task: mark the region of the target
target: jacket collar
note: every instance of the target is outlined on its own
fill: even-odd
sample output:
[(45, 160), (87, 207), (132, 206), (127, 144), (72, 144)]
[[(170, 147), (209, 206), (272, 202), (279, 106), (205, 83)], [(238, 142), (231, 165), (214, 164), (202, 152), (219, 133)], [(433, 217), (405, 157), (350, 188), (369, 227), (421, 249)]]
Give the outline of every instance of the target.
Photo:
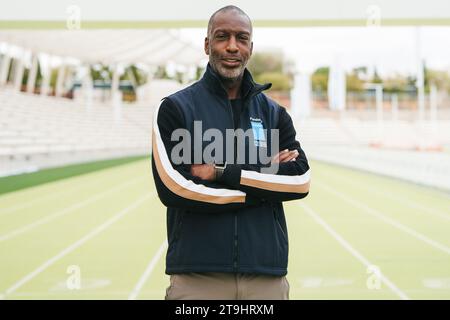
[[(255, 83), (251, 74), (247, 68), (245, 68), (243, 78), (241, 89), (241, 96), (244, 101), (265, 90), (269, 89), (272, 85), (271, 83), (261, 84)], [(228, 99), (228, 95), (226, 90), (222, 84), (219, 76), (212, 68), (208, 62), (208, 64), (205, 73), (200, 81), (204, 84), (207, 89), (220, 96), (224, 98)]]

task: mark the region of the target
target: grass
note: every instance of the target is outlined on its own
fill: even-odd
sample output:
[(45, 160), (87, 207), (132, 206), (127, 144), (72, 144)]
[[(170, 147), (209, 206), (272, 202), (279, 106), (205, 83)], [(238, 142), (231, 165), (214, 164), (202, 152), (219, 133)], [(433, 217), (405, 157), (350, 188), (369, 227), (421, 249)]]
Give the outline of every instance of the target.
[[(164, 274), (165, 254), (157, 255), (166, 238), (165, 209), (157, 197), (151, 177), (150, 161), (146, 159), (126, 163), (3, 194), (0, 199), (0, 293), (7, 299), (127, 299), (140, 282), (137, 299), (163, 299), (169, 278)], [(412, 299), (450, 299), (450, 253), (445, 250), (450, 247), (450, 195), (396, 180), (317, 162), (311, 162), (313, 175), (310, 195), (306, 199), (285, 203), (290, 245), (289, 267), (290, 299), (400, 299), (402, 295)], [(369, 289), (367, 284), (373, 275), (368, 269), (369, 265), (377, 266), (387, 281), (381, 282), (379, 287)], [(69, 290), (66, 284), (71, 279), (70, 266), (79, 267), (81, 278), (81, 290)], [(157, 262), (147, 277), (142, 277), (152, 260)]]
[(37, 185), (71, 177), (78, 175), (116, 166), (142, 159), (148, 156), (136, 156), (134, 157), (130, 157), (84, 163), (42, 170), (32, 173), (28, 173), (0, 178), (0, 194), (19, 190)]

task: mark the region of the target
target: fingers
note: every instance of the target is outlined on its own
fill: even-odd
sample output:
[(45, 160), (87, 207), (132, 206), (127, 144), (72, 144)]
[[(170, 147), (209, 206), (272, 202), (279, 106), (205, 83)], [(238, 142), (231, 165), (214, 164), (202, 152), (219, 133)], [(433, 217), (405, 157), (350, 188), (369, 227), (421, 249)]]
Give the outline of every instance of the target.
[(196, 172), (200, 165), (201, 167), (201, 164), (200, 164), (192, 164), (190, 167), (190, 169), (191, 173)]
[(282, 154), (279, 159), (280, 161), (278, 162), (282, 163), (286, 162), (293, 161), (297, 158), (299, 154), (297, 150), (293, 150)]
[(202, 173), (202, 169), (201, 164), (194, 164), (192, 165), (191, 165), (190, 169), (190, 173), (193, 175), (201, 178)]
[(280, 159), (281, 156), (288, 153), (289, 151), (290, 150), (287, 149), (283, 150), (278, 153), (272, 157), (272, 163), (277, 163), (281, 162)]
[(291, 161), (295, 161), (299, 154), (297, 150), (294, 150), (290, 151), (287, 149), (281, 151), (272, 158), (272, 163), (281, 163)]
[(192, 164), (190, 168), (190, 173), (194, 176), (195, 176), (204, 180), (213, 180), (215, 175), (214, 165), (210, 164)]

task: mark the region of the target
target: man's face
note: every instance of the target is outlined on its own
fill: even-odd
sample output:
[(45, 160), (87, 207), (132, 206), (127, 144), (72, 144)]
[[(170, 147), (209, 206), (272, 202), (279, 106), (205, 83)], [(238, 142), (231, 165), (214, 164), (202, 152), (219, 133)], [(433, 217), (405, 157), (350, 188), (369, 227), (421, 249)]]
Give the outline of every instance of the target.
[(241, 77), (252, 53), (253, 45), (251, 38), (251, 27), (248, 19), (236, 11), (232, 10), (223, 12), (217, 14), (214, 18), (210, 34), (205, 39), (205, 52), (209, 57), (210, 66), (222, 77), (228, 80), (235, 80)]

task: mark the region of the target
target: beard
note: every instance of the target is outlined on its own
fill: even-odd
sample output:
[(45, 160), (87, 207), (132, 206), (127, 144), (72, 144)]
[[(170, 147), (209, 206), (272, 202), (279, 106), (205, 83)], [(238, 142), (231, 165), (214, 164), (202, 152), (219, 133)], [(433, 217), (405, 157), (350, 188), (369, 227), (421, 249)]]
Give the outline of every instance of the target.
[(247, 60), (244, 60), (241, 56), (239, 65), (232, 67), (227, 66), (223, 65), (222, 61), (222, 57), (214, 54), (211, 51), (210, 56), (210, 63), (215, 72), (223, 79), (229, 81), (233, 81), (241, 77), (245, 69)]

